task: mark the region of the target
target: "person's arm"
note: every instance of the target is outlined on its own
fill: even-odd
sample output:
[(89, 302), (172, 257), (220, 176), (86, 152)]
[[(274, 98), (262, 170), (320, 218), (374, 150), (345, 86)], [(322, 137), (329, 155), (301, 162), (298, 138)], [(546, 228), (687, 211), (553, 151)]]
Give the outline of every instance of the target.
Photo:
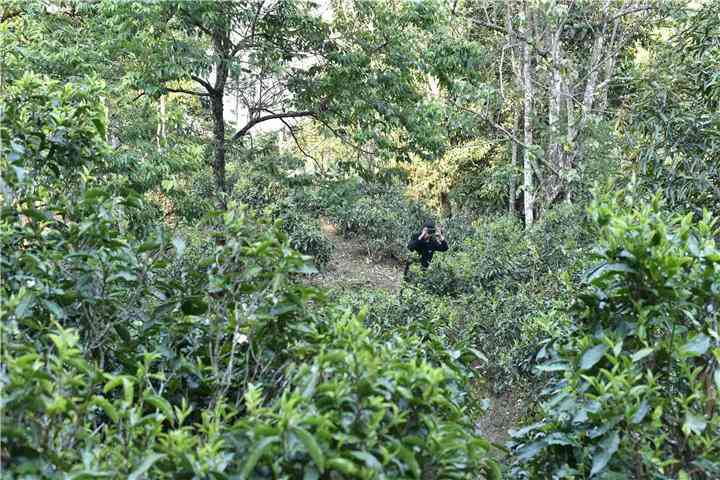
[(449, 248), (447, 241), (446, 241), (441, 229), (439, 225), (437, 228), (437, 235), (436, 244), (434, 250), (442, 252), (447, 251)]
[(415, 239), (414, 236), (408, 244), (407, 248), (412, 251), (420, 251), (420, 244), (427, 234), (427, 230), (428, 229), (424, 228), (423, 229), (419, 236)]

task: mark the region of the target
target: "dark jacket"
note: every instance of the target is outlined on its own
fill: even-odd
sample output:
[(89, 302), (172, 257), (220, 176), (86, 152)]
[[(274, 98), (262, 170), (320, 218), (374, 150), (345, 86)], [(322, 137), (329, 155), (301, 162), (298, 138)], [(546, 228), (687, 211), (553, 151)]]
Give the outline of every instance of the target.
[(431, 238), (427, 240), (418, 240), (419, 234), (413, 236), (408, 244), (407, 248), (412, 251), (418, 252), (420, 255), (420, 261), (423, 268), (427, 268), (432, 260), (435, 251), (447, 251), (449, 247), (446, 241), (444, 240), (440, 242), (435, 239)]

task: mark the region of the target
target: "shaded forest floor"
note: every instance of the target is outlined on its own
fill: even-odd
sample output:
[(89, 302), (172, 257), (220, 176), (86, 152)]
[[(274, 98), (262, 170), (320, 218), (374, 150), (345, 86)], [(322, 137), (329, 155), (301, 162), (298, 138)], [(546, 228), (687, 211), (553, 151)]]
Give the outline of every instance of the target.
[[(365, 288), (382, 289), (396, 293), (400, 290), (404, 266), (398, 262), (386, 259), (378, 262), (370, 257), (366, 247), (360, 239), (346, 239), (339, 235), (335, 226), (325, 218), (320, 217), (320, 222), (323, 235), (334, 244), (334, 251), (327, 266), (324, 271), (310, 279), (311, 284), (328, 288)], [(490, 400), (490, 406), (486, 413), (477, 419), (476, 425), (481, 434), (494, 443), (504, 444), (510, 437), (508, 430), (519, 424), (525, 411), (525, 402), (521, 395), (511, 389), (500, 395), (484, 393)]]

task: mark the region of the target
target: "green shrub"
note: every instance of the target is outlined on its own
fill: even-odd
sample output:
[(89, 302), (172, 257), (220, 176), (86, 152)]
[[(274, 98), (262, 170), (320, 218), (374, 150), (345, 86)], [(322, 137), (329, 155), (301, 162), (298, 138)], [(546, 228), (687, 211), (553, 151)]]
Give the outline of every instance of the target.
[(566, 333), (569, 321), (566, 313), (577, 286), (578, 280), (587, 263), (586, 252), (591, 231), (577, 207), (561, 207), (547, 212), (541, 221), (530, 231), (525, 231), (518, 220), (508, 215), (475, 222), (470, 233), (463, 241), (451, 244), (451, 251), (435, 257), (429, 269), (415, 280), (419, 288), (429, 293), (451, 297), (447, 302), (453, 313), (449, 316), (462, 325), (457, 329), (472, 340), (472, 346), (494, 360), (481, 366), (481, 371), (496, 391), (501, 391), (510, 386), (523, 383), (526, 389), (532, 390), (532, 361), (540, 348), (539, 343), (547, 338)]
[(270, 175), (263, 171), (252, 171), (247, 175), (243, 176), (235, 185), (233, 195), (237, 200), (262, 212), (274, 219), (281, 219), (284, 231), (289, 235), (292, 247), (302, 253), (313, 257), (315, 264), (321, 268), (326, 266), (334, 249), (333, 243), (322, 234), (317, 212), (312, 210), (310, 206), (304, 202), (304, 197), (294, 192), (303, 190), (303, 180), (294, 180), (301, 185), (291, 185), (291, 181)]
[(590, 212), (603, 232), (594, 253), (600, 263), (588, 273), (586, 287), (578, 299), (573, 318), (577, 329), (557, 348), (543, 352), (550, 360), (539, 368), (547, 372), (562, 372), (550, 383), (539, 421), (514, 433), (515, 478), (556, 478), (597, 476), (604, 478), (718, 478), (720, 471), (720, 413), (717, 408), (717, 392), (720, 388), (720, 346), (717, 327), (720, 295), (720, 254), (713, 238), (718, 234), (716, 222), (709, 214), (696, 223), (690, 214), (683, 217), (664, 214), (657, 196), (651, 204), (636, 205), (634, 197), (620, 195), (614, 199), (595, 202)]
[[(280, 221), (254, 217), (253, 210), (234, 207), (201, 223), (209, 233), (170, 238), (163, 228), (139, 240), (128, 227), (127, 209), (143, 207), (140, 195), (114, 191), (95, 172), (103, 162), (102, 124), (94, 125), (99, 104), (95, 95), (85, 98), (82, 85), (61, 85), (34, 78), (10, 92), (20, 98), (28, 93), (23, 88), (47, 88), (51, 114), (73, 118), (61, 128), (80, 145), (58, 144), (56, 157), (34, 140), (52, 132), (52, 120), (13, 113), (0, 133), (11, 145), (1, 158), (2, 187), (10, 193), (0, 215), (1, 268), (0, 323), (1, 352), (0, 403), (3, 478), (245, 478), (500, 478), (499, 466), (489, 458), (490, 443), (473, 433), (464, 393), (469, 371), (463, 361), (438, 344), (406, 331), (379, 337), (362, 324), (362, 319), (326, 304), (325, 295), (297, 280), (300, 275), (316, 271), (306, 256), (294, 251)], [(40, 186), (27, 172), (48, 176), (48, 182)]]
[(380, 185), (372, 186), (360, 183), (360, 188), (351, 197), (333, 201), (327, 212), (337, 226), (340, 233), (345, 237), (360, 237), (367, 246), (368, 254), (375, 257), (389, 257), (400, 261), (409, 258), (411, 252), (407, 251), (407, 245), (412, 235), (419, 234), (422, 224), (431, 216), (419, 203), (411, 200), (399, 185)]

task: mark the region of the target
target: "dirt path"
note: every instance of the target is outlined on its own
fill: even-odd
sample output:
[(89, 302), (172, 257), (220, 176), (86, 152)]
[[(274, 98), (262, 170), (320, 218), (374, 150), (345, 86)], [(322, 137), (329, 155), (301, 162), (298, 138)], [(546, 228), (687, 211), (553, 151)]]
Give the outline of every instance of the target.
[(326, 270), (311, 278), (310, 283), (326, 287), (361, 287), (378, 288), (394, 291), (399, 290), (402, 273), (402, 267), (395, 262), (389, 261), (378, 262), (370, 258), (362, 242), (356, 240), (343, 238), (337, 233), (336, 227), (321, 216), (320, 221), (323, 234), (336, 246)]
[[(310, 278), (309, 283), (322, 287), (361, 288), (377, 288), (395, 292), (399, 290), (404, 266), (388, 260), (379, 262), (370, 258), (362, 241), (342, 238), (337, 232), (336, 227), (325, 218), (320, 217), (322, 233), (336, 246), (326, 270)], [(524, 410), (522, 399), (512, 391), (499, 396), (489, 395), (491, 404), (485, 415), (478, 419), (476, 425), (482, 434), (492, 442), (503, 444), (510, 438), (508, 430), (519, 424)]]

